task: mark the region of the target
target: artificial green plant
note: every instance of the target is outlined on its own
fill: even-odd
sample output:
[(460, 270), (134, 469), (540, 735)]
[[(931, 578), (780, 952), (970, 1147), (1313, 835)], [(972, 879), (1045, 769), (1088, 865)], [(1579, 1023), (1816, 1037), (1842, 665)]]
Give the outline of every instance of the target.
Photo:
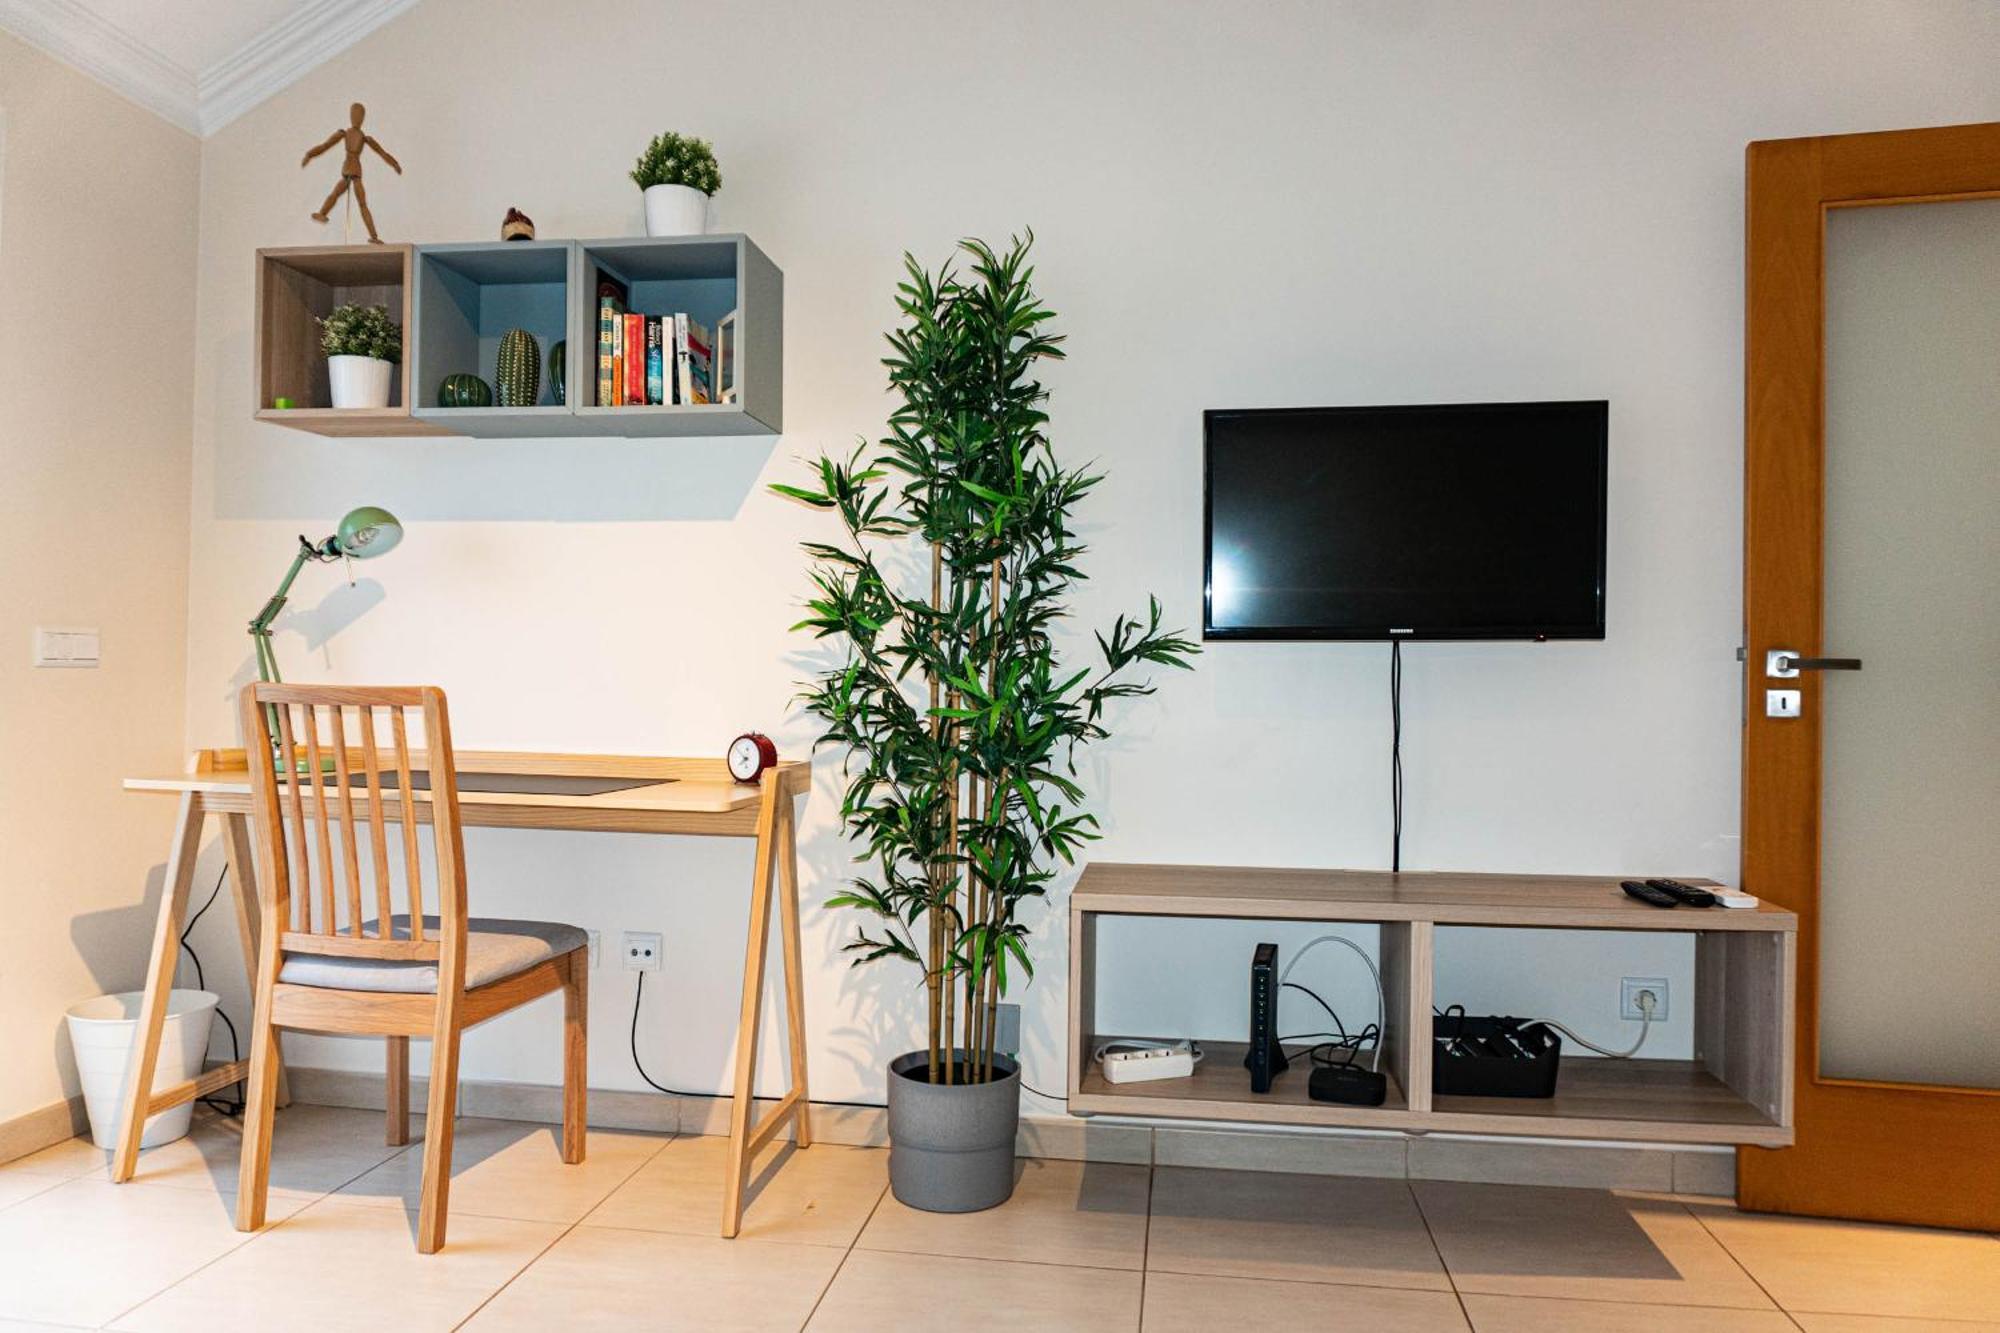
[(1032, 282), (1031, 233), (999, 253), (976, 239), (960, 243), (970, 270), (928, 272), (907, 255), (898, 300), (903, 323), (888, 336), (890, 385), (902, 398), (872, 459), (819, 457), (815, 485), (772, 489), (840, 517), (845, 543), (806, 542), (815, 590), (800, 628), (841, 645), (839, 658), (801, 697), (824, 728), (819, 742), (846, 750), (842, 821), (873, 870), (846, 883), (827, 905), (855, 908), (873, 918), (848, 946), (858, 965), (892, 957), (919, 965), (928, 993), (928, 1074), (934, 1084), (992, 1080), (998, 1004), (1008, 990), (1010, 965), (1033, 974), (1020, 910), (1097, 831), (1074, 767), (1078, 747), (1108, 736), (1103, 714), (1111, 700), (1153, 692), (1131, 669), (1147, 664), (1186, 668), (1199, 646), (1179, 633), (1163, 631), (1157, 598), (1143, 619), (1121, 616), (1096, 638), (1098, 662), (1073, 670), (1063, 664), (1053, 636), (1081, 573), (1073, 513), (1103, 477), (1060, 464), (1050, 443), (1036, 362), (1064, 355)]

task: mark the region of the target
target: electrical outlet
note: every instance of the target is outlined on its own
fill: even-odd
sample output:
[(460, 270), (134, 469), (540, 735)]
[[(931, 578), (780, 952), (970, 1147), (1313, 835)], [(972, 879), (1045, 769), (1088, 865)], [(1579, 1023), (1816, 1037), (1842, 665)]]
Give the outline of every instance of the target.
[(1667, 979), (1655, 977), (1625, 977), (1621, 984), (1621, 1018), (1632, 1021), (1642, 1021), (1644, 1017), (1637, 999), (1642, 991), (1651, 991), (1654, 997), (1652, 1021), (1657, 1022), (1666, 1020), (1669, 1014), (1669, 995)]
[(662, 935), (657, 932), (623, 932), (623, 953), (626, 971), (657, 971), (661, 970)]
[(1021, 1042), (1021, 1013), (1019, 1004), (1002, 1003), (997, 1006), (995, 1032), (995, 1051), (1012, 1057), (1019, 1055)]
[(601, 960), (601, 931), (591, 930), (587, 932), (588, 938), (588, 955), (590, 968), (594, 970), (599, 967)]

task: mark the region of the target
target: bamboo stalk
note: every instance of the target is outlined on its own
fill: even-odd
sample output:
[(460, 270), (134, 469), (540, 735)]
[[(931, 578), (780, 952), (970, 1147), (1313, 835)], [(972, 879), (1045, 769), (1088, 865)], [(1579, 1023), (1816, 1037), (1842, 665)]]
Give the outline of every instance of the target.
[[(930, 890), (929, 944), (926, 977), (929, 996), (928, 1051), (928, 1073), (931, 1084), (940, 1082), (940, 1036), (943, 1024), (941, 1005), (942, 930), (939, 903), (941, 887), (937, 878), (938, 866), (933, 862), (925, 867)], [(942, 578), (942, 549), (934, 544), (931, 548), (931, 583), (930, 606), (935, 614), (941, 600)], [(940, 684), (934, 672), (929, 678), (929, 700), (933, 715), (933, 735), (940, 739), (943, 734), (943, 719), (934, 716), (940, 697)]]

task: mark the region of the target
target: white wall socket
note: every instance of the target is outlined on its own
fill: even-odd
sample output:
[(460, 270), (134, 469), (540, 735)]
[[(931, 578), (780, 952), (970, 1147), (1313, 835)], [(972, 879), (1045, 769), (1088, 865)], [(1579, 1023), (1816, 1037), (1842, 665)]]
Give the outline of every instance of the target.
[(1657, 1022), (1666, 1020), (1669, 1015), (1669, 992), (1667, 979), (1656, 977), (1625, 977), (1621, 983), (1621, 1018), (1633, 1021), (1642, 1021), (1645, 1016), (1639, 1007), (1638, 996), (1643, 991), (1651, 991), (1655, 998), (1652, 1021)]
[(622, 935), (625, 969), (632, 971), (660, 971), (662, 964), (661, 958), (663, 942), (662, 934), (651, 932), (628, 932)]

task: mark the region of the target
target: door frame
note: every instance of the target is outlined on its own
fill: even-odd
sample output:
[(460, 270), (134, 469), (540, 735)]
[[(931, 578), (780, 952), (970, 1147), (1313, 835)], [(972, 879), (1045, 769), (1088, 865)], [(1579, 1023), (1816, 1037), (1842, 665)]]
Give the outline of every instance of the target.
[(1987, 1230), (2000, 1229), (2000, 1091), (1824, 1078), (1819, 1071), (1819, 838), (1822, 678), (1811, 671), (1783, 683), (1804, 693), (1797, 718), (1767, 719), (1762, 710), (1765, 653), (1781, 647), (1812, 656), (1841, 647), (1822, 643), (1824, 496), (1825, 216), (1832, 208), (2000, 197), (2000, 122), (1935, 128), (1754, 142), (1747, 149), (1744, 625), (1745, 629), (1741, 872), (1745, 889), (1799, 915), (1795, 1083), (1796, 1148), (1738, 1150), (1738, 1200), (1745, 1208)]

